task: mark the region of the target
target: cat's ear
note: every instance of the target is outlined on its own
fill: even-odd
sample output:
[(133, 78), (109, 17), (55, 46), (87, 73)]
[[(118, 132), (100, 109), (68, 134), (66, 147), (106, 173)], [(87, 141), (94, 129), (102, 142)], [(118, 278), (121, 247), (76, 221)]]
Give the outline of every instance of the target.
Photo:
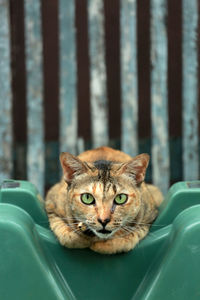
[(130, 161), (123, 166), (123, 171), (121, 172), (125, 173), (131, 177), (133, 177), (136, 182), (137, 185), (140, 185), (144, 180), (146, 172), (146, 170), (148, 166), (150, 157), (149, 155), (144, 153), (145, 154), (141, 154), (135, 157)]
[(60, 160), (63, 171), (64, 176), (64, 180), (69, 184), (70, 184), (75, 175), (79, 175), (87, 171), (87, 168), (85, 164), (79, 159), (71, 154), (67, 152), (64, 152), (60, 154)]

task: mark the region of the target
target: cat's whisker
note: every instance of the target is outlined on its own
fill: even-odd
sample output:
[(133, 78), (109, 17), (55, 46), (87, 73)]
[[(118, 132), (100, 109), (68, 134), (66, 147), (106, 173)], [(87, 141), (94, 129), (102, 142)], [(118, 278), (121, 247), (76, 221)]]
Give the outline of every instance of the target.
[(120, 234), (119, 238), (122, 238), (130, 234), (131, 233), (123, 228), (122, 229), (126, 232), (122, 234)]
[(67, 223), (66, 221), (70, 221), (70, 224), (75, 224), (73, 225), (78, 224), (81, 222), (74, 222), (71, 220), (65, 219), (61, 219)]
[(158, 227), (162, 227), (168, 225), (166, 224), (158, 224), (150, 223), (142, 222), (138, 222), (135, 220), (130, 216), (128, 216), (126, 220), (128, 222), (132, 224), (141, 225), (145, 225)]
[(75, 233), (82, 233), (81, 229), (80, 228), (78, 228), (72, 231)]
[(159, 224), (147, 223), (143, 222), (145, 223), (139, 222), (137, 222), (133, 221), (133, 224), (140, 225), (146, 225), (150, 226), (161, 227), (166, 226), (166, 224)]
[(130, 233), (130, 229), (129, 231), (128, 229), (123, 227), (122, 229), (127, 232)]
[(70, 220), (74, 221), (73, 220), (77, 221), (77, 219), (75, 218), (61, 217), (60, 218), (60, 219), (65, 220), (69, 220), (72, 221)]
[(66, 221), (70, 221), (72, 223), (76, 222), (77, 223), (79, 222), (76, 220), (71, 220), (67, 218), (60, 218), (61, 220)]
[(131, 232), (135, 231), (134, 228), (130, 228), (126, 226), (124, 226), (121, 228), (129, 233), (133, 233)]

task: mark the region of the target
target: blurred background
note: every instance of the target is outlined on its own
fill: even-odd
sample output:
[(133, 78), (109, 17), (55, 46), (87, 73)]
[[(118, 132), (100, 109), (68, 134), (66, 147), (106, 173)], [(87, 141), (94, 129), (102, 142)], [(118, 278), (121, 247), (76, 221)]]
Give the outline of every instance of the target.
[[(35, 12), (39, 13), (41, 34), (41, 63), (43, 83), (42, 97), (43, 123), (44, 163), (43, 185), (46, 189), (60, 179), (58, 156), (61, 150), (60, 143), (61, 111), (60, 107), (61, 59), (60, 33), (61, 27), (59, 19), (60, 13), (59, 6), (64, 1), (52, 0), (37, 1), (38, 9), (34, 1), (10, 0), (8, 8), (10, 29), (11, 93), (12, 145), (12, 156), (13, 163), (10, 170), (10, 177), (16, 179), (31, 179), (28, 173), (30, 161), (26, 159), (28, 148), (27, 144), (30, 133), (28, 128), (27, 89), (28, 80), (26, 42), (26, 14), (34, 15)], [(191, 5), (191, 13), (196, 23), (193, 39), (195, 43), (196, 59), (196, 67), (191, 71), (196, 80), (196, 100), (195, 110), (199, 116), (199, 84), (200, 74), (197, 64), (200, 58), (199, 49), (200, 41), (199, 37), (200, 21), (199, 15), (200, 9), (200, 1), (193, 0), (189, 1), (158, 0), (158, 25), (160, 21), (165, 28), (166, 38), (166, 50), (162, 48), (163, 40), (154, 42), (165, 52), (164, 59), (166, 63), (166, 79), (167, 103), (165, 110), (168, 120), (166, 126), (168, 135), (166, 145), (168, 150), (169, 162), (160, 162), (164, 164), (164, 172), (169, 177), (163, 189), (177, 181), (185, 179), (183, 175), (183, 79), (184, 74), (183, 67), (183, 5)], [(122, 5), (119, 0), (99, 1), (93, 1), (101, 9), (98, 13), (103, 15), (103, 33), (106, 82), (106, 99), (104, 103), (106, 107), (108, 124), (107, 129), (109, 138), (106, 144), (118, 149), (122, 149), (122, 105), (123, 100), (122, 89), (122, 62), (121, 51), (122, 47), (120, 43), (125, 24), (120, 23)], [(153, 12), (152, 3), (157, 1), (140, 0), (136, 1), (124, 1), (134, 6), (134, 26), (136, 43), (131, 45), (136, 52), (136, 70), (137, 80), (136, 84), (137, 112), (137, 119), (138, 153), (145, 152), (152, 153), (152, 108), (151, 71), (156, 70), (155, 64), (152, 60), (152, 20)], [(79, 141), (75, 154), (84, 149), (90, 149), (94, 145), (92, 135), (92, 104), (93, 98), (90, 91), (90, 72), (93, 62), (90, 58), (90, 31), (89, 6), (93, 6), (90, 1), (82, 0), (65, 1), (66, 16), (73, 13), (74, 40), (75, 44), (74, 53), (77, 75), (74, 84), (76, 88), (77, 114), (77, 141)], [(153, 181), (152, 166), (151, 164), (147, 175), (147, 181)], [(199, 130), (198, 115), (197, 119), (198, 129), (195, 139), (198, 140)], [(199, 149), (194, 149), (195, 155), (199, 157)], [(187, 180), (199, 178), (197, 174), (193, 176)], [(163, 55), (158, 51), (157, 56), (161, 55), (161, 64)], [(69, 12), (72, 4), (75, 10)], [(67, 31), (68, 23), (64, 23)], [(188, 37), (188, 46), (190, 43), (190, 37)], [(39, 167), (38, 173), (43, 172)], [(163, 35), (161, 27), (160, 34)], [(128, 26), (133, 26), (131, 22)], [(162, 177), (162, 172), (158, 175)]]

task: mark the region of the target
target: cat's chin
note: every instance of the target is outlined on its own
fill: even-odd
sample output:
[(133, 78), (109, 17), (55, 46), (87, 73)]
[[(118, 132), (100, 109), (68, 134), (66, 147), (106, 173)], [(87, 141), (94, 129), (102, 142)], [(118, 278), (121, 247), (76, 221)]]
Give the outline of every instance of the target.
[(112, 237), (113, 235), (117, 230), (109, 231), (106, 232), (106, 230), (97, 231), (93, 229), (92, 230), (97, 237), (101, 239), (108, 239)]

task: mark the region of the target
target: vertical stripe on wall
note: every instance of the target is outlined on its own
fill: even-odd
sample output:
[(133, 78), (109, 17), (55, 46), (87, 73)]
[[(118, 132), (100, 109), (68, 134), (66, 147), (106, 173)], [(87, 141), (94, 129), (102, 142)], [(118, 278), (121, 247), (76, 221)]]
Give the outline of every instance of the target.
[(84, 139), (80, 137), (77, 139), (77, 150), (78, 154), (79, 154), (85, 151), (85, 146)]
[(60, 151), (67, 151), (75, 155), (77, 154), (77, 91), (76, 93), (77, 85), (76, 57), (75, 20), (75, 0), (59, 0), (59, 30), (60, 52), (60, 95), (60, 101), (59, 105), (60, 113)]
[(152, 65), (151, 78), (151, 108), (152, 130), (152, 157), (153, 171), (152, 175), (154, 184), (158, 185), (164, 193), (166, 193), (169, 185), (169, 156), (168, 133), (168, 129), (167, 84), (167, 37), (166, 10), (167, 0), (152, 0), (151, 3), (151, 61)]
[(183, 131), (183, 176), (184, 180), (194, 180), (199, 178), (199, 162), (198, 139), (198, 107), (197, 103), (198, 99), (198, 70), (197, 72), (198, 65), (197, 61), (198, 57), (197, 38), (198, 14), (198, 1), (196, 0), (188, 1), (190, 0), (183, 0), (182, 8), (183, 10), (183, 50), (182, 54), (183, 68)]
[(137, 37), (136, 39), (137, 31), (136, 0), (121, 0), (120, 30), (121, 34), (121, 40), (120, 44), (121, 54), (121, 85), (122, 111), (122, 150), (127, 153), (133, 156), (138, 154), (138, 136), (137, 132), (138, 126), (138, 106), (137, 75)]
[(35, 184), (41, 194), (43, 194), (44, 186), (44, 140), (43, 117), (43, 84), (42, 61), (42, 46), (41, 27), (40, 0), (25, 0), (25, 34), (26, 56), (26, 72), (27, 84), (26, 88), (27, 92), (27, 136), (28, 141), (27, 164), (27, 168), (28, 180)]
[(12, 158), (12, 121), (11, 114), (12, 110), (11, 93), (11, 79), (10, 56), (10, 39), (9, 16), (9, 1), (5, 0), (0, 0), (0, 183), (5, 179), (12, 177), (12, 165), (13, 167)]
[(107, 111), (108, 109), (106, 87), (106, 77), (105, 54), (104, 25), (104, 17), (103, 0), (88, 0), (88, 14), (89, 22), (88, 20), (89, 30), (89, 44), (90, 66), (90, 92), (91, 110), (92, 132), (92, 139), (93, 147), (96, 147), (108, 144), (108, 115)]

